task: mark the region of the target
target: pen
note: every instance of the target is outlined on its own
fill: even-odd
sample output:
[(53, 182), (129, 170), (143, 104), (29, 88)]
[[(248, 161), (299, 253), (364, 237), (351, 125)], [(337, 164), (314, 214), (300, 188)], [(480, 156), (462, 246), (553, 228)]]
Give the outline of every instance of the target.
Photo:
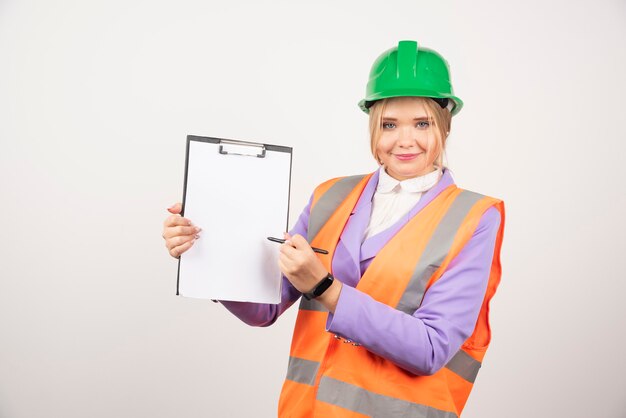
[[(275, 242), (283, 244), (285, 241), (285, 239), (283, 239), (272, 237), (267, 237), (267, 239), (273, 242)], [(312, 247), (312, 250), (317, 253), (324, 254), (328, 254), (328, 250), (327, 252), (326, 250), (314, 247)]]

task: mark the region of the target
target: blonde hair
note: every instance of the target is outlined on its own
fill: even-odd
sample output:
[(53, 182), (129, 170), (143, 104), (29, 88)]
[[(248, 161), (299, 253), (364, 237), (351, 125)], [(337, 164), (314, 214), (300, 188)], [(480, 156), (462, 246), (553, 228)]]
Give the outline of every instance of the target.
[[(439, 153), (433, 165), (443, 168), (443, 164), (446, 142), (451, 126), (451, 114), (449, 110), (445, 108), (441, 108), (441, 106), (431, 99), (423, 97), (415, 97), (424, 107), (434, 129), (436, 141), (436, 146), (435, 151)], [(397, 98), (387, 98), (375, 102), (369, 109), (369, 124), (371, 152), (375, 159), (380, 164), (376, 151), (378, 142), (382, 133), (382, 123), (384, 111), (387, 103)]]

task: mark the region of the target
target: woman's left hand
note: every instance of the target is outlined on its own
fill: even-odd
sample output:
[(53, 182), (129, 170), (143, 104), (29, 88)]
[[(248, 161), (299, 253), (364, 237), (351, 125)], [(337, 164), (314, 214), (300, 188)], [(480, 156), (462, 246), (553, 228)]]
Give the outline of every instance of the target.
[(280, 248), (279, 267), (282, 272), (297, 290), (303, 293), (309, 292), (329, 273), (315, 254), (309, 244), (303, 236), (297, 234), (292, 237), (286, 232), (283, 237), (287, 240)]

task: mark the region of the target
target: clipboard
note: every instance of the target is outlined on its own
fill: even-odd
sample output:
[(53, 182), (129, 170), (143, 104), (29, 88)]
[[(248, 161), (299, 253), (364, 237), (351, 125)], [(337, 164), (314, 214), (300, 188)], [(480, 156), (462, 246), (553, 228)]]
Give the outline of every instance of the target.
[(266, 239), (288, 230), (289, 203), (292, 159), (292, 148), (288, 147), (244, 141), (188, 135), (187, 140), (182, 214), (202, 229), (200, 236), (191, 248), (179, 258), (176, 295), (195, 298), (276, 304), (280, 302), (282, 277), (278, 264), (278, 246)]

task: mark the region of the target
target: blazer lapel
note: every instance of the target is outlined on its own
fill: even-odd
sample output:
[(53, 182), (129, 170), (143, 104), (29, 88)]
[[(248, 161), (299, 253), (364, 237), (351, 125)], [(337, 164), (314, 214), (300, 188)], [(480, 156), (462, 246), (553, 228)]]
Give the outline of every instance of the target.
[(415, 206), (411, 209), (407, 215), (402, 217), (393, 225), (386, 230), (379, 233), (371, 237), (364, 241), (361, 247), (359, 270), (363, 272), (377, 254), (394, 235), (412, 218), (431, 202), (445, 189), (451, 185), (455, 184), (449, 169), (444, 169), (442, 176), (438, 183), (425, 193), (422, 196)]
[(337, 248), (334, 260), (336, 259), (338, 263), (333, 263), (333, 269), (340, 278), (339, 271), (343, 272), (343, 278), (349, 282), (348, 277), (355, 279), (354, 287), (361, 277), (360, 266), (360, 250), (365, 230), (368, 224), (371, 212), (372, 202), (372, 198), (378, 182), (378, 170), (372, 176), (362, 193), (341, 235)]

